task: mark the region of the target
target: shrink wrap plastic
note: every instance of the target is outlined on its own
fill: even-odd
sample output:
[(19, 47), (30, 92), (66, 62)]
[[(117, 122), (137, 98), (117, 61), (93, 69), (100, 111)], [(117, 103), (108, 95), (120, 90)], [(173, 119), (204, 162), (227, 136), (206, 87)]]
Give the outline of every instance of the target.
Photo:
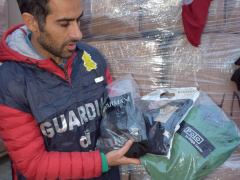
[[(238, 68), (234, 63), (240, 56), (240, 0), (215, 0), (211, 1), (205, 26), (201, 38), (201, 44), (196, 48), (189, 43), (184, 30), (182, 16), (183, 0), (82, 0), (84, 15), (81, 24), (81, 29), (84, 37), (82, 41), (95, 47), (103, 54), (107, 61), (112, 77), (116, 79), (130, 73), (138, 84), (141, 96), (145, 95), (162, 87), (166, 88), (197, 87), (204, 92), (224, 111), (226, 115), (240, 127), (240, 94), (235, 83), (231, 79), (233, 72)], [(225, 163), (206, 176), (203, 180), (235, 180), (240, 178), (240, 146)], [(130, 165), (121, 166), (121, 171), (122, 179), (137, 179), (151, 179), (142, 166)], [(7, 8), (7, 0), (0, 0), (0, 38), (8, 27)], [(190, 4), (192, 0), (184, 0)]]
[[(240, 0), (212, 0), (208, 11), (207, 20), (201, 36), (201, 44), (197, 47), (192, 46), (187, 39), (184, 29), (182, 17), (182, 4), (191, 1), (171, 0), (83, 0), (84, 19), (82, 23), (83, 41), (95, 47), (103, 54), (107, 61), (112, 77), (116, 79), (130, 73), (139, 86), (141, 96), (145, 95), (160, 88), (168, 88), (197, 87), (208, 95), (225, 113), (240, 129), (240, 93), (237, 89), (235, 82), (231, 81), (231, 76), (238, 67), (234, 63), (240, 56)], [(204, 180), (211, 180), (215, 179), (224, 180), (232, 180), (239, 179), (240, 175), (240, 146), (227, 161), (204, 178)], [(130, 165), (121, 167), (122, 179), (150, 179), (142, 166), (137, 166)]]
[(204, 178), (207, 174), (221, 165), (227, 160), (240, 144), (240, 131), (236, 128), (236, 124), (232, 121), (230, 121), (224, 113), (204, 92), (200, 92), (200, 95), (193, 107), (180, 125), (180, 128), (174, 136), (173, 145), (170, 158), (169, 160), (165, 158), (148, 154), (140, 158), (142, 163), (153, 180), (158, 180), (160, 176), (165, 180), (179, 179), (184, 180), (194, 179), (199, 180)]
[(143, 115), (145, 121), (146, 131), (147, 136), (150, 143), (152, 147), (150, 154), (158, 155), (158, 157), (163, 156), (165, 160), (166, 158), (170, 159), (172, 148), (172, 143), (176, 132), (180, 127), (180, 125), (183, 121), (191, 109), (194, 103), (198, 97), (200, 93), (195, 87), (188, 87), (186, 88), (162, 88), (147, 95), (142, 97), (137, 103)]
[(132, 139), (134, 142), (130, 149), (125, 155), (125, 156), (133, 158), (138, 158), (142, 156), (151, 151), (151, 145), (147, 138), (146, 129), (144, 118), (139, 107), (137, 103), (139, 100), (139, 91), (136, 83), (132, 79), (131, 75), (127, 75), (114, 81), (106, 86), (104, 95), (103, 99), (102, 118), (100, 126), (100, 136), (97, 141), (96, 148), (102, 152), (108, 152), (123, 147), (127, 140)]
[(8, 28), (8, 4), (6, 0), (0, 0), (0, 38), (1, 38), (3, 34)]
[[(4, 33), (8, 28), (8, 4), (6, 0), (0, 0), (0, 40), (1, 38)], [(2, 64), (1, 62), (0, 65)]]

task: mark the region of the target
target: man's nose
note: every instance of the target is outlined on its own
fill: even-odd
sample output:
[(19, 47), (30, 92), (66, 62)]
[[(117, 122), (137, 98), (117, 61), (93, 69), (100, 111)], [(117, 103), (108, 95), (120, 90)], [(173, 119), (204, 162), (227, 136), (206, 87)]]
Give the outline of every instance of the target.
[(70, 36), (71, 39), (80, 40), (82, 39), (82, 31), (81, 33), (80, 28), (78, 24), (79, 23), (73, 23), (73, 25), (71, 29)]

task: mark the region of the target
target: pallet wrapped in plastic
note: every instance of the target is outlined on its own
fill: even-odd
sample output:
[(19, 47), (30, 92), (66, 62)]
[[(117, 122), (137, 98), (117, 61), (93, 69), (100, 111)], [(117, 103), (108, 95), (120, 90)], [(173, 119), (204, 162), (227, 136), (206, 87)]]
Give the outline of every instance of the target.
[[(231, 81), (232, 75), (239, 67), (233, 63), (240, 57), (240, 0), (207, 0), (202, 3), (202, 0), (127, 0), (123, 1), (115, 0), (83, 0), (84, 16), (82, 27), (84, 37), (83, 41), (95, 47), (103, 54), (107, 61), (112, 77), (116, 79), (130, 73), (139, 86), (141, 96), (145, 95), (162, 87), (169, 88), (192, 87), (194, 86), (205, 92), (217, 106), (221, 108), (230, 120), (234, 121), (240, 129), (240, 93), (235, 82)], [(240, 146), (227, 161), (204, 178), (206, 180), (220, 179), (221, 180), (234, 180), (240, 178)], [(183, 6), (188, 6), (198, 1), (199, 5), (198, 10), (192, 8), (192, 19), (195, 26), (191, 27), (194, 31), (190, 35), (194, 36), (195, 30), (200, 36), (198, 47), (194, 47), (189, 41), (189, 33), (185, 33), (188, 27), (184, 26), (183, 11)], [(133, 178), (137, 175), (138, 179), (147, 179), (142, 166), (131, 168), (131, 166), (121, 168), (124, 179)], [(209, 2), (209, 8), (203, 10), (201, 14), (201, 5)], [(201, 20), (205, 11), (207, 17), (206, 21)], [(202, 31), (197, 27), (203, 27)], [(194, 14), (195, 11), (200, 13), (200, 14)]]
[[(1, 38), (4, 33), (8, 28), (8, 4), (6, 0), (0, 0), (0, 40)], [(0, 65), (2, 64), (1, 62)]]
[(137, 83), (138, 83), (141, 95), (144, 95), (160, 87), (161, 87), (162, 82), (161, 82), (164, 77), (165, 71), (164, 67), (166, 63), (163, 58), (163, 57), (160, 53), (159, 45), (162, 43), (157, 40), (142, 38), (136, 38), (138, 39), (124, 40), (117, 40), (95, 41), (88, 41), (87, 43), (93, 46), (99, 50), (103, 54), (107, 61), (111, 74), (114, 79), (117, 79), (127, 74), (132, 74)]
[(1, 38), (3, 34), (8, 28), (8, 4), (6, 0), (0, 0), (0, 38)]
[[(82, 41), (95, 47), (103, 54), (107, 61), (112, 77), (116, 79), (130, 73), (138, 84), (141, 96), (145, 95), (158, 89), (163, 87), (167, 88), (196, 87), (205, 92), (217, 106), (221, 108), (230, 120), (234, 121), (240, 129), (240, 93), (235, 82), (231, 81), (232, 75), (239, 67), (233, 63), (240, 57), (240, 0), (127, 0), (82, 0), (83, 10), (84, 15), (81, 24), (81, 29), (84, 37)], [(226, 162), (205, 177), (204, 180), (232, 180), (239, 179), (240, 175), (240, 147), (239, 147)], [(129, 165), (121, 167), (122, 179), (151, 179), (142, 166), (137, 166)], [(7, 28), (7, 13), (6, 8), (7, 4), (6, 0), (0, 0), (0, 15), (1, 19), (0, 24), (0, 36)], [(196, 2), (200, 5), (194, 8), (188, 8), (190, 15), (188, 22), (191, 26), (186, 27), (186, 19), (183, 18), (183, 10), (191, 6)], [(190, 36), (199, 38), (197, 47), (193, 46), (190, 42)], [(203, 16), (208, 16), (205, 22)], [(203, 5), (208, 8), (203, 9)], [(186, 17), (186, 12), (184, 12), (184, 17)]]
[(83, 8), (83, 12), (84, 16), (81, 23), (82, 31), (85, 37), (92, 39), (113, 39), (130, 38), (139, 37), (142, 35), (139, 31), (139, 12), (140, 6), (139, 8), (140, 0), (120, 0), (116, 1), (112, 0), (83, 0), (82, 2)]
[(224, 17), (225, 24), (224, 22), (224, 27), (223, 31), (227, 33), (240, 33), (240, 26), (239, 22), (240, 10), (240, 1), (238, 0), (225, 0), (224, 8), (225, 14), (224, 12), (225, 19)]

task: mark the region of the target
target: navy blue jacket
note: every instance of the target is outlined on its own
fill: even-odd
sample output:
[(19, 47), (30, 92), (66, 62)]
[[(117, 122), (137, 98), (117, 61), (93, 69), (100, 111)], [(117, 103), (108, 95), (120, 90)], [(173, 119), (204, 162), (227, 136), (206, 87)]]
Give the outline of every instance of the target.
[(101, 159), (100, 152), (95, 150), (96, 141), (99, 135), (101, 116), (102, 99), (105, 87), (108, 83), (112, 81), (105, 61), (102, 55), (95, 49), (88, 45), (81, 43), (77, 43), (77, 48), (73, 56), (68, 59), (64, 69), (59, 68), (52, 59), (39, 60), (25, 56), (20, 53), (13, 50), (8, 46), (7, 36), (13, 36), (20, 26), (17, 26), (7, 31), (3, 37), (0, 47), (0, 52), (2, 56), (0, 60), (3, 64), (0, 68), (0, 131), (0, 136), (4, 141), (6, 147), (13, 162), (13, 172), (15, 179), (79, 179), (83, 178), (86, 179), (101, 176), (99, 179), (119, 179), (119, 173), (118, 168), (113, 168), (108, 172), (101, 174)]

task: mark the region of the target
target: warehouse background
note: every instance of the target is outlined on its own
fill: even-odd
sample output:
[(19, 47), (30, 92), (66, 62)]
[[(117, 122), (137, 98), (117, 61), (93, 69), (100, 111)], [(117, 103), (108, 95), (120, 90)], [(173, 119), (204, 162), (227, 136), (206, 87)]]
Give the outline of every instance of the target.
[[(240, 127), (240, 94), (236, 87), (236, 84), (230, 80), (233, 73), (238, 67), (234, 63), (240, 56), (240, 0), (213, 0), (209, 8), (207, 22), (201, 37), (201, 44), (197, 47), (193, 47), (189, 42), (184, 30), (181, 13), (182, 13), (182, 0), (83, 0), (84, 12), (84, 17), (81, 28), (84, 35), (83, 41), (97, 48), (106, 58), (113, 78), (117, 79), (122, 76), (131, 73), (138, 84), (142, 95), (164, 87), (182, 87), (195, 86), (208, 93), (209, 97), (226, 113), (226, 115)], [(234, 180), (240, 176), (240, 147), (236, 152), (230, 157), (228, 161), (208, 175), (205, 179)], [(15, 0), (0, 0), (1, 4), (1, 26), (0, 37), (7, 28), (22, 22), (19, 10)], [(122, 167), (123, 178), (140, 179), (147, 178), (146, 172), (140, 167), (136, 166)], [(0, 170), (9, 166), (5, 164), (8, 156), (0, 159), (2, 165)], [(4, 170), (0, 173), (10, 173)]]

